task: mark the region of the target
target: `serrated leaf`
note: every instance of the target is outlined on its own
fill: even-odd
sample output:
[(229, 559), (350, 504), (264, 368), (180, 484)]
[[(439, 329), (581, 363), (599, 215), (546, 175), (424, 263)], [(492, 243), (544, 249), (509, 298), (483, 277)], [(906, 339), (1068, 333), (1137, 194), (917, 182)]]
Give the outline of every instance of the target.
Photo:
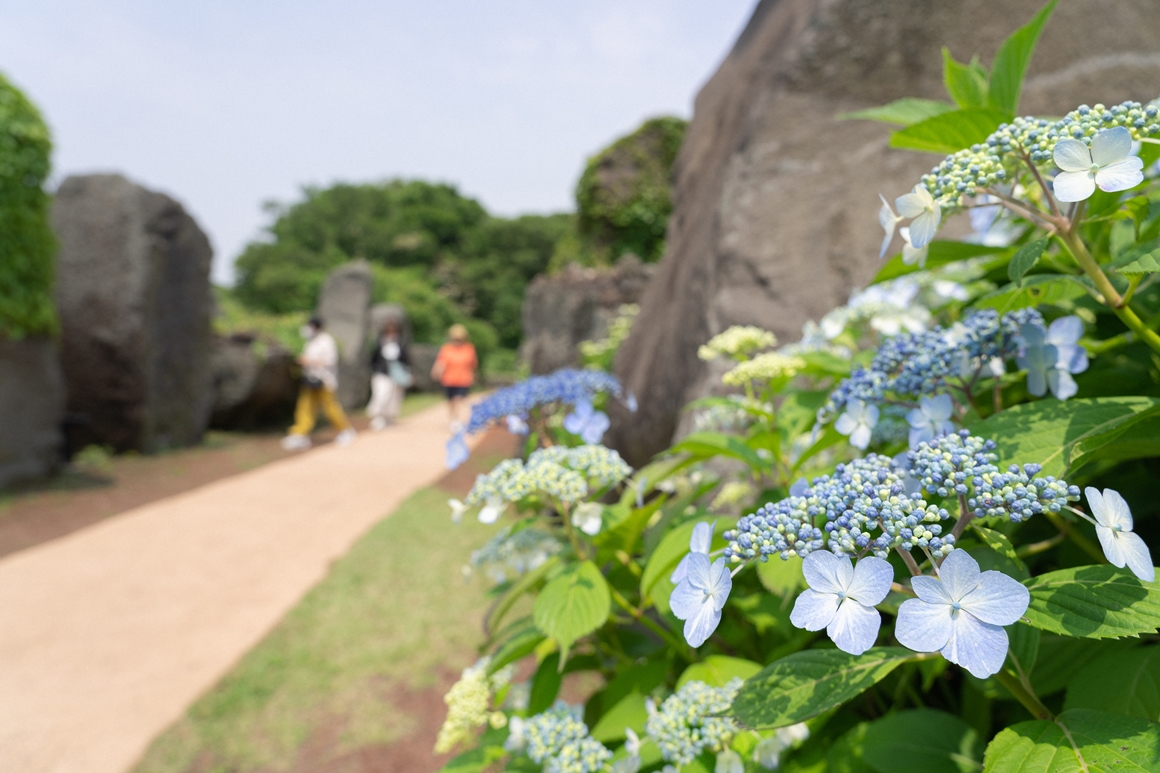
[(496, 603), (488, 613), (485, 622), (485, 630), (490, 632), (497, 630), (505, 615), (522, 595), (527, 592), (547, 575), (559, 562), (559, 556), (553, 556), (538, 567), (520, 576)]
[(948, 93), (960, 108), (987, 107), (988, 78), (986, 71), (979, 65), (977, 56), (968, 64), (959, 63), (952, 56), (948, 48), (944, 46), (942, 50), (944, 65), (944, 85)]
[(1058, 274), (1038, 274), (1027, 278), (1018, 284), (1012, 283), (985, 295), (975, 301), (974, 306), (978, 308), (994, 308), (1001, 314), (1027, 307), (1056, 303), (1077, 298), (1089, 293), (1088, 284), (1078, 276)]
[(1045, 400), (1010, 407), (971, 427), (973, 434), (996, 441), (1001, 470), (1012, 464), (1039, 463), (1043, 465), (1042, 474), (1060, 477), (1083, 461), (1085, 456), (1095, 456), (1100, 449), (1115, 440), (1137, 422), (1160, 415), (1160, 400), (1146, 397), (1108, 397), (1065, 401)]
[(992, 63), (988, 95), (988, 103), (993, 108), (1014, 113), (1018, 110), (1018, 104), (1025, 74), (1042, 29), (1054, 9), (1057, 0), (1052, 0), (1025, 25), (1017, 30), (1003, 42)]
[(981, 526), (973, 522), (972, 527), (974, 531), (987, 546), (1010, 559), (1020, 568), (1024, 567), (1023, 563), (1009, 539), (1001, 532)]
[(1160, 628), (1160, 584), (1140, 580), (1125, 569), (1105, 565), (1074, 567), (1044, 574), (1024, 582), (1030, 592), (1030, 604), (1024, 616), (1029, 624), (1039, 629), (1062, 635), (1095, 639), (1116, 638), (1154, 633)]
[(1126, 265), (1116, 269), (1117, 273), (1127, 276), (1141, 276), (1160, 272), (1160, 252), (1154, 252), (1142, 256), (1136, 260)]
[(710, 655), (702, 661), (690, 665), (680, 676), (677, 683), (678, 688), (687, 682), (692, 680), (701, 681), (719, 688), (735, 678), (748, 679), (761, 671), (762, 666), (752, 661), (723, 655)]
[(1153, 722), (1160, 722), (1160, 646), (1150, 646), (1105, 655), (1077, 672), (1069, 685), (1064, 705), (1065, 709), (1084, 708), (1143, 718)]
[(756, 728), (777, 728), (803, 721), (845, 703), (880, 681), (900, 665), (924, 657), (901, 647), (874, 647), (858, 657), (836, 650), (813, 649), (795, 653), (774, 662), (746, 681), (732, 705), (731, 714), (746, 726)]
[(865, 762), (879, 773), (960, 773), (964, 770), (977, 769), (980, 752), (978, 734), (959, 718), (945, 712), (928, 709), (902, 710), (870, 724), (864, 736), (862, 755)]
[(938, 115), (892, 133), (890, 141), (890, 147), (948, 155), (982, 142), (1003, 123), (1013, 121), (1013, 113), (991, 108), (965, 108)]
[(1038, 720), (1016, 724), (1000, 732), (987, 747), (984, 758), (984, 773), (1079, 773), (1083, 772), (1155, 773), (1160, 765), (1160, 726), (1142, 719), (1125, 717), (1084, 709), (1075, 709), (1061, 713), (1055, 720)]
[(509, 626), (511, 631), (493, 653), (489, 662), (487, 670), (489, 674), (494, 673), (505, 666), (531, 654), (540, 643), (544, 641), (545, 637), (536, 627), (531, 617), (527, 617)]
[(1045, 238), (1027, 243), (1016, 252), (1008, 266), (1008, 278), (1021, 288), (1024, 276), (1038, 261), (1045, 249), (1049, 240)]
[(838, 120), (871, 120), (904, 126), (909, 126), (940, 114), (955, 110), (954, 105), (942, 101), (914, 98), (903, 98), (886, 105), (837, 115)]
[(606, 581), (598, 568), (590, 561), (585, 561), (564, 572), (546, 585), (536, 599), (533, 610), (534, 619), (537, 626), (544, 634), (556, 640), (562, 651), (567, 651), (576, 640), (600, 627), (607, 619), (611, 610), (611, 597)]
[(871, 284), (876, 284), (894, 279), (923, 270), (931, 270), (952, 263), (984, 255), (996, 255), (1004, 253), (1011, 254), (1011, 248), (990, 246), (949, 240), (934, 240), (929, 245), (925, 269), (921, 269), (916, 265), (908, 265), (902, 262), (901, 254), (896, 255), (886, 261), (875, 277)]
[(636, 691), (622, 698), (616, 705), (603, 714), (590, 733), (592, 737), (601, 742), (607, 744), (622, 740), (626, 737), (625, 729), (630, 728), (639, 735), (644, 736), (644, 727), (648, 717), (644, 696)]

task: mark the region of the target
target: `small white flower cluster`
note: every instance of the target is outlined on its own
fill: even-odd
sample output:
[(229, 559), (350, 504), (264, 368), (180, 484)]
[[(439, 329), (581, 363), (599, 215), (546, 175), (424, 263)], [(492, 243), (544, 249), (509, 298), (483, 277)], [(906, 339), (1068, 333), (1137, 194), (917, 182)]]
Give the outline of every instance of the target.
[(469, 740), (474, 731), (488, 722), (491, 715), (490, 706), (493, 694), (510, 682), (513, 670), (510, 665), (489, 676), (487, 672), (490, 659), (485, 657), (463, 671), (460, 680), (455, 683), (443, 699), (448, 707), (448, 714), (439, 732), (434, 750), (436, 754), (445, 754), (463, 742)]
[(510, 574), (517, 577), (541, 565), (561, 549), (561, 542), (551, 534), (534, 528), (525, 528), (513, 533), (511, 527), (506, 527), (471, 555), (470, 566), (476, 569), (483, 569), (489, 578), (497, 584), (506, 581)]
[(526, 462), (519, 459), (508, 459), (501, 462), (488, 474), (478, 476), (466, 499), (466, 506), (485, 505), (479, 517), (486, 523), (494, 522), (507, 502), (517, 502), (538, 493), (544, 493), (562, 502), (575, 503), (589, 495), (589, 482), (594, 481), (604, 486), (617, 484), (631, 473), (631, 468), (614, 450), (598, 445), (586, 445), (573, 448), (554, 446), (534, 451)]
[(710, 361), (722, 356), (742, 360), (759, 351), (776, 346), (776, 335), (757, 326), (733, 326), (714, 337), (699, 348), (698, 355), (701, 360)]
[(766, 352), (758, 355), (751, 359), (740, 362), (722, 376), (723, 383), (730, 386), (743, 386), (750, 383), (759, 382), (794, 376), (808, 364), (800, 356), (789, 356), (775, 352)]
[(728, 710), (743, 683), (741, 679), (735, 678), (722, 687), (713, 687), (701, 681), (689, 681), (664, 701), (657, 710), (650, 702), (650, 714), (646, 724), (646, 732), (659, 748), (664, 760), (681, 765), (690, 763), (705, 750), (722, 752), (741, 728), (733, 719), (714, 715)]
[(544, 773), (597, 773), (613, 755), (603, 745), (588, 735), (588, 728), (579, 715), (579, 707), (571, 707), (561, 702), (552, 708), (526, 720), (511, 718), (511, 734), (505, 747), (510, 752), (524, 751), (533, 762), (542, 763)]

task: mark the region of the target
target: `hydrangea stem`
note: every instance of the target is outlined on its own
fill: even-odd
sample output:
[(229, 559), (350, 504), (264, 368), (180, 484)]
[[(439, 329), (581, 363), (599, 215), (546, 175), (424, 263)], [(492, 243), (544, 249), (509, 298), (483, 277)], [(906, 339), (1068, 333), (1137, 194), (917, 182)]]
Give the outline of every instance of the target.
[(909, 551), (904, 550), (900, 548), (896, 548), (896, 550), (903, 560), (909, 570), (913, 576), (920, 576), (922, 573), (917, 563)]
[(1023, 684), (1019, 678), (1004, 668), (995, 677), (1032, 715), (1035, 719), (1044, 719), (1053, 720), (1054, 716), (1050, 710), (1046, 708), (1033, 691)]
[(609, 585), (609, 591), (614, 602), (629, 614), (632, 618), (646, 627), (667, 644), (683, 655), (689, 662), (696, 662), (697, 658), (694, 651), (669, 631), (650, 618), (640, 609), (631, 604), (615, 587)]
[(1060, 532), (1064, 534), (1086, 553), (1102, 564), (1106, 560), (1101, 549), (1077, 531), (1058, 514), (1045, 509), (1043, 514)]

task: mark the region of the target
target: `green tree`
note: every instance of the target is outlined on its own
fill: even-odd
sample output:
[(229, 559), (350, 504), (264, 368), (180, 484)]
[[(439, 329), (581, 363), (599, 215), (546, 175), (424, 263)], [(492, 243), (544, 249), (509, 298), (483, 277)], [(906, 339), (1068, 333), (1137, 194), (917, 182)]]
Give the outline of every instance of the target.
[(617, 140), (589, 160), (576, 188), (579, 234), (590, 242), (598, 261), (604, 263), (611, 262), (624, 253), (633, 252), (646, 261), (658, 260), (663, 252), (666, 227), (672, 209), (671, 192), (671, 172), (688, 123), (675, 117), (661, 117), (648, 120), (632, 133)]
[(16, 338), (31, 334), (50, 333), (56, 328), (55, 309), (51, 295), (54, 272), (55, 239), (49, 223), (49, 197), (42, 187), (50, 169), (51, 140), (49, 131), (36, 107), (2, 75), (0, 75), (0, 251), (0, 333)]

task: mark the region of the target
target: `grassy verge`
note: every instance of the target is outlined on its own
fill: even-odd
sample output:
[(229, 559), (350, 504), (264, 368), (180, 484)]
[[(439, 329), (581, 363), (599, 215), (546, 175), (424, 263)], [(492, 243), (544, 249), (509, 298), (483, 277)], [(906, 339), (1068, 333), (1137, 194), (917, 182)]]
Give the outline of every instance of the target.
[(392, 694), (431, 687), (449, 672), (456, 672), (473, 660), (484, 606), (483, 584), (478, 580), (466, 581), (460, 569), (472, 551), (495, 531), (470, 519), (459, 526), (449, 524), (445, 492), (430, 487), (413, 495), (393, 514), (373, 528), (235, 669), (190, 708), (185, 717), (155, 740), (136, 769), (137, 773), (181, 773), (189, 770), (238, 773), (291, 766), (303, 745), (323, 732), (338, 733), (336, 752), (392, 742), (412, 731), (416, 720)]

